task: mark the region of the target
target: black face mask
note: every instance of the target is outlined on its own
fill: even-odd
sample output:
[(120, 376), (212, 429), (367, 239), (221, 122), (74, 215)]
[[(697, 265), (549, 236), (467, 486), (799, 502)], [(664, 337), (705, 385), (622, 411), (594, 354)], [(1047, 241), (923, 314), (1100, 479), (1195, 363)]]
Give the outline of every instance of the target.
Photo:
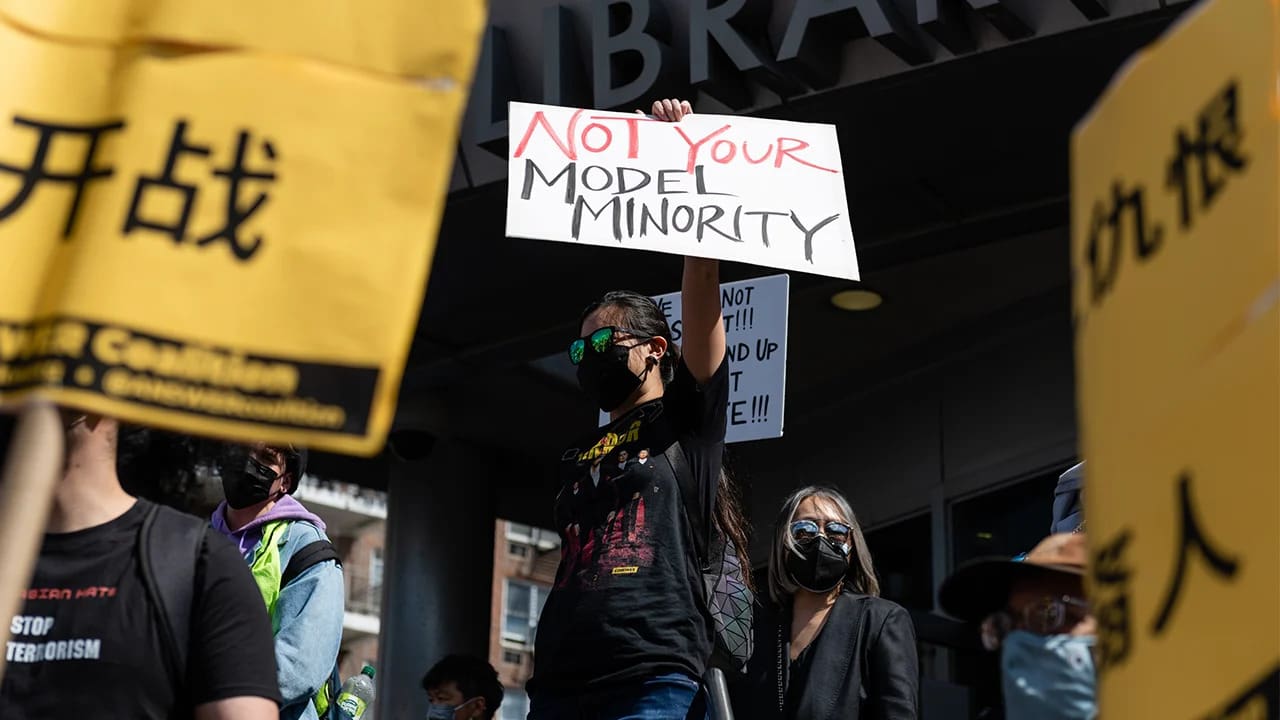
[(273, 499), (271, 488), (278, 475), (270, 468), (249, 457), (243, 472), (224, 472), (221, 479), (227, 503), (230, 508), (239, 510)]
[(802, 557), (790, 552), (786, 554), (785, 566), (792, 579), (801, 587), (814, 593), (825, 593), (834, 589), (845, 575), (849, 565), (848, 555), (837, 545), (824, 536), (818, 535), (813, 537), (795, 542), (802, 555)]
[(601, 353), (591, 351), (587, 352), (578, 366), (577, 377), (582, 391), (605, 412), (610, 412), (621, 405), (642, 385), (644, 378), (633, 373), (628, 364), (631, 346), (613, 345)]

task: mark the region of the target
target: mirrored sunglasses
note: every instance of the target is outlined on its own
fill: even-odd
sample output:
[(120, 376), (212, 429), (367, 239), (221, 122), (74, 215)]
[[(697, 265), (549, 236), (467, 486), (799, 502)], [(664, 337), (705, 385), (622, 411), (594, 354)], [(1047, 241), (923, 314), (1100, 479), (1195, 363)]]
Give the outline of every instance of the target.
[(614, 343), (619, 335), (627, 335), (639, 339), (646, 340), (652, 337), (629, 328), (610, 326), (605, 326), (586, 336), (573, 340), (570, 344), (568, 350), (569, 359), (574, 366), (581, 363), (588, 348), (597, 353), (603, 353)]
[(848, 545), (850, 539), (851, 529), (849, 525), (838, 521), (825, 521), (825, 528), (820, 528), (816, 521), (804, 519), (793, 522), (790, 527), (792, 538), (797, 541), (809, 539), (821, 534), (825, 535), (828, 539), (838, 544)]

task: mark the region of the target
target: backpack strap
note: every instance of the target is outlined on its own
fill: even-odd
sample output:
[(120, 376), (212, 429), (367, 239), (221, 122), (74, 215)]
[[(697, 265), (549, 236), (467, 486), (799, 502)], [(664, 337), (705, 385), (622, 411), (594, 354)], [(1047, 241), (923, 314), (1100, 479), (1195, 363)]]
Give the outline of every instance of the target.
[(311, 567), (320, 563), (331, 560), (341, 566), (341, 560), (335, 548), (329, 540), (321, 539), (311, 543), (294, 552), (280, 578), (279, 586), (283, 588)]
[(187, 653), (195, 594), (196, 571), (207, 525), (207, 521), (141, 499), (149, 505), (140, 530), (139, 561), (143, 583), (161, 617), (160, 632), (162, 641), (167, 650), (169, 664), (179, 685), (186, 683), (188, 660)]
[(680, 443), (676, 441), (671, 443), (663, 453), (670, 464), (679, 485), (683, 501), (686, 519), (689, 523), (693, 533), (696, 552), (700, 568), (706, 569), (708, 557), (708, 549), (710, 542), (708, 530), (705, 522), (695, 522), (689, 509), (699, 507), (697, 483)]

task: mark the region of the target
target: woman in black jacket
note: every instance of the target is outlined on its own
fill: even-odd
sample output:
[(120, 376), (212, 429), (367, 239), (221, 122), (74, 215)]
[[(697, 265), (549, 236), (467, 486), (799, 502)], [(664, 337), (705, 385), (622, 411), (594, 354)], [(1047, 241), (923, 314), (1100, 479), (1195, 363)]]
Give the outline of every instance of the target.
[(914, 629), (908, 613), (901, 606), (878, 597), (879, 587), (865, 541), (855, 515), (844, 497), (834, 490), (808, 486), (793, 493), (784, 504), (778, 519), (769, 565), (769, 594), (773, 602), (757, 617), (755, 652), (735, 696), (736, 718), (783, 718), (790, 720), (915, 720), (918, 716), (918, 667)]

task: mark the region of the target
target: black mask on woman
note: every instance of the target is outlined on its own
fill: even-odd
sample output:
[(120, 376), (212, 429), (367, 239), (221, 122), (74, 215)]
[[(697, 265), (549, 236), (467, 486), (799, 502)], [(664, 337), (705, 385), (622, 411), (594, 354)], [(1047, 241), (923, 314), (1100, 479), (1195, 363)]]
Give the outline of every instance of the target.
[(845, 575), (849, 565), (849, 556), (842, 545), (837, 545), (823, 535), (816, 536), (795, 542), (802, 555), (787, 552), (785, 566), (792, 579), (801, 587), (814, 593), (825, 593), (834, 589)]
[(643, 376), (638, 376), (631, 371), (628, 363), (631, 347), (614, 344), (601, 353), (588, 351), (578, 365), (577, 378), (582, 391), (605, 412), (610, 412), (624, 403), (643, 383)]
[(237, 510), (249, 507), (272, 499), (271, 487), (277, 477), (271, 469), (249, 458), (244, 469), (238, 472), (223, 472), (221, 479), (225, 497), (229, 507)]

